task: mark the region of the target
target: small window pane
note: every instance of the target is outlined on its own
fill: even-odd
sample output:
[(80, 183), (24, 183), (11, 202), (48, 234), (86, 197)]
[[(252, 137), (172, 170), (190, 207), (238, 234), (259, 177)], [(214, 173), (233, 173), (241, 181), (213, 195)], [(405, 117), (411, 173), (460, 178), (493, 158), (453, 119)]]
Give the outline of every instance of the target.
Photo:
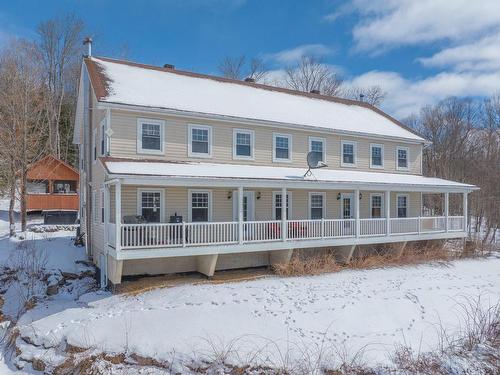
[(372, 148), (372, 165), (377, 166), (382, 166), (382, 148), (377, 146), (373, 147)]
[(142, 149), (161, 151), (161, 132), (159, 124), (152, 124), (142, 123)]
[(284, 137), (278, 136), (276, 138), (276, 158), (279, 159), (289, 159), (289, 141), (288, 137)]
[(398, 149), (398, 167), (403, 168), (407, 168), (408, 166), (407, 154), (407, 150), (403, 149)]
[(208, 129), (194, 128), (192, 130), (192, 152), (195, 153), (208, 154), (209, 152), (209, 133)]
[(350, 164), (354, 164), (354, 145), (352, 144), (343, 144), (343, 163)]

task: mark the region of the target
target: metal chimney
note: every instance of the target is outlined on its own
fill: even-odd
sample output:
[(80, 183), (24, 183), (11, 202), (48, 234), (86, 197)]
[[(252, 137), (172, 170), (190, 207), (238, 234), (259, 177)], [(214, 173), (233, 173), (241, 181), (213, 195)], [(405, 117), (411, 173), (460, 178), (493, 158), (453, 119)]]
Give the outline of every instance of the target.
[(255, 79), (252, 77), (248, 77), (243, 80), (246, 82), (251, 83), (255, 83)]
[(86, 37), (83, 42), (83, 45), (86, 46), (87, 46), (87, 52), (86, 57), (91, 57), (92, 55), (92, 38), (90, 37)]
[(310, 89), (310, 93), (315, 94), (320, 94), (320, 90), (316, 89), (312, 89), (311, 91)]

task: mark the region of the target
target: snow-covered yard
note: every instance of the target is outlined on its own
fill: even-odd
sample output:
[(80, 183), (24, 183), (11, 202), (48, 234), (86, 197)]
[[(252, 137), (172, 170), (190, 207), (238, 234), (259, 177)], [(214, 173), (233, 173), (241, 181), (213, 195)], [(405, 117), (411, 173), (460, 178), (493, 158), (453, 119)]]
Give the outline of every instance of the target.
[[(0, 363), (0, 374), (7, 374), (18, 366), (26, 373), (32, 373), (31, 361), (37, 357), (49, 366), (55, 366), (67, 359), (67, 345), (112, 353), (134, 353), (174, 364), (174, 370), (188, 371), (185, 365), (202, 359), (213, 360), (218, 357), (240, 365), (249, 363), (278, 367), (306, 361), (315, 361), (320, 353), (326, 358), (333, 350), (352, 356), (362, 349), (364, 359), (372, 363), (388, 362), (388, 355), (398, 343), (408, 344), (418, 350), (432, 350), (438, 346), (438, 331), (444, 327), (451, 334), (458, 329), (463, 311), (459, 304), (480, 296), (485, 307), (500, 301), (500, 257), (492, 256), (486, 259), (472, 259), (415, 266), (371, 270), (345, 271), (317, 276), (288, 278), (266, 277), (258, 280), (234, 283), (187, 285), (161, 289), (135, 295), (115, 295), (95, 289), (92, 279), (81, 275), (89, 269), (80, 261), (85, 260), (84, 249), (72, 245), (73, 232), (53, 233), (30, 233), (26, 235), (38, 252), (45, 252), (48, 260), (45, 272), (55, 277), (63, 272), (79, 275), (76, 279), (64, 279), (56, 295), (40, 296), (37, 305), (20, 316), (16, 326), (20, 334), (16, 341), (18, 356)], [(19, 240), (8, 239), (4, 230), (0, 235), (0, 267), (9, 266), (15, 253), (19, 251)], [(11, 285), (5, 294), (4, 314), (13, 315), (20, 305), (14, 302), (16, 295)]]

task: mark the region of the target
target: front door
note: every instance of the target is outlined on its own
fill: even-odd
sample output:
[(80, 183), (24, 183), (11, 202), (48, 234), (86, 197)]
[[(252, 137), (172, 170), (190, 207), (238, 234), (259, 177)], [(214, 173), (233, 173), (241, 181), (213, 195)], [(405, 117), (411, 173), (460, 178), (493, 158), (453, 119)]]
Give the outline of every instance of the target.
[(341, 218), (346, 219), (352, 219), (353, 217), (353, 194), (341, 194), (341, 210), (342, 210), (341, 214)]
[[(254, 213), (255, 212), (254, 205), (254, 191), (244, 191), (243, 196), (243, 221), (253, 221), (255, 216)], [(238, 222), (238, 191), (233, 191), (233, 220)]]

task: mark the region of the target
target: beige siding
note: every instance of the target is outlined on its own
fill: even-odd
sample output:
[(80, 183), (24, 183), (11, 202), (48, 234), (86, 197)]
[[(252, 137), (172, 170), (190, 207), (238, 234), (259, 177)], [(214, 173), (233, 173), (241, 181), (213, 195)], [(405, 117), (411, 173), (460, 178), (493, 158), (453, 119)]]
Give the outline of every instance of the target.
[[(397, 146), (409, 147), (410, 159), (410, 173), (421, 174), (421, 145), (407, 144), (400, 142), (382, 141), (363, 138), (343, 137), (329, 133), (310, 132), (259, 126), (249, 126), (236, 123), (219, 123), (212, 121), (191, 121), (171, 116), (152, 115), (113, 110), (111, 116), (111, 125), (114, 132), (111, 141), (111, 156), (122, 157), (136, 157), (160, 159), (173, 161), (188, 160), (198, 160), (222, 163), (237, 163), (257, 165), (306, 167), (306, 157), (309, 146), (309, 136), (321, 137), (326, 139), (326, 162), (329, 168), (336, 169), (341, 168), (340, 147), (342, 140), (357, 141), (357, 170), (400, 173), (409, 173), (396, 170), (395, 161), (395, 151)], [(165, 120), (164, 155), (137, 154), (137, 149), (137, 118), (149, 118)], [(212, 125), (212, 159), (188, 158), (188, 124)], [(255, 156), (253, 161), (233, 160), (233, 132), (235, 128), (255, 130)], [(273, 136), (274, 132), (292, 134), (292, 163), (273, 163), (272, 153), (273, 143)], [(384, 144), (384, 169), (370, 169), (370, 143)]]

